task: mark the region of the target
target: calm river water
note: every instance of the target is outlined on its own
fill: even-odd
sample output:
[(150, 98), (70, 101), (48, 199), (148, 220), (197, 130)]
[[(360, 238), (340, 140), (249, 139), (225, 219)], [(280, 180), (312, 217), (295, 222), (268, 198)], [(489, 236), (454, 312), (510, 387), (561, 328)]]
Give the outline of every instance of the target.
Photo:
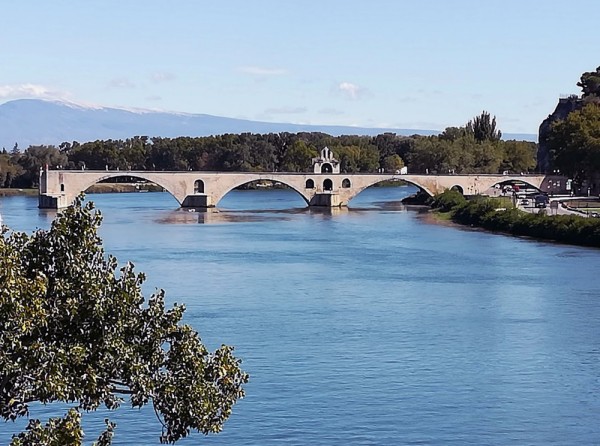
[[(162, 193), (89, 195), (106, 217), (101, 232), (107, 249), (123, 263), (129, 259), (149, 277), (144, 289), (150, 294), (155, 287), (165, 287), (169, 301), (187, 304), (186, 320), (197, 329), (211, 350), (223, 343), (234, 345), (251, 377), (246, 398), (237, 405), (222, 434), (206, 437), (196, 433), (179, 443), (183, 445), (600, 445), (600, 251), (430, 224), (398, 202), (414, 190), (409, 187), (368, 189), (351, 202), (351, 208), (331, 212), (303, 210), (304, 203), (293, 191), (234, 191), (225, 197), (218, 211), (205, 214), (180, 211), (170, 195)], [(160, 427), (151, 410), (121, 409), (108, 415), (118, 423), (115, 445), (157, 445)], [(19, 231), (48, 227), (53, 213), (36, 209), (36, 197), (0, 198), (0, 211), (6, 224)], [(101, 412), (85, 424), (89, 440), (107, 414)], [(4, 422), (0, 426), (0, 444), (6, 444), (17, 426)], [(37, 408), (37, 416), (47, 416), (51, 408)]]

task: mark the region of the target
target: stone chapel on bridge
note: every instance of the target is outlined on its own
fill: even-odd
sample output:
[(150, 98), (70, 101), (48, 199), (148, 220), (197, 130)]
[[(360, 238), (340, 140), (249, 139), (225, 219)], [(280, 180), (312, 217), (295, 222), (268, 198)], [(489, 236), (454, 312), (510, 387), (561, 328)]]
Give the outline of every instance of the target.
[(313, 170), (314, 173), (325, 173), (340, 174), (340, 164), (338, 160), (333, 157), (333, 153), (328, 147), (324, 147), (321, 151), (319, 157), (312, 158)]

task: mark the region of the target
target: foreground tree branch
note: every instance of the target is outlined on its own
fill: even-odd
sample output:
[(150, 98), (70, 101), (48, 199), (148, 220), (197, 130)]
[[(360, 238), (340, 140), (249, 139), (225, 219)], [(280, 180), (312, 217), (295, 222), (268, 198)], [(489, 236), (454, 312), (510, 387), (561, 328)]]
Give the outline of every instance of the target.
[[(158, 290), (146, 303), (141, 291), (144, 275), (135, 272), (132, 264), (127, 264), (117, 272), (117, 259), (105, 254), (97, 230), (103, 219), (90, 202), (84, 204), (82, 197), (57, 217), (49, 231), (38, 231), (31, 235), (1, 231), (0, 244), (0, 399), (0, 414), (6, 421), (29, 415), (28, 404), (33, 401), (48, 403), (59, 401), (76, 404), (63, 418), (52, 419), (44, 426), (37, 420), (31, 420), (26, 432), (14, 437), (12, 445), (41, 444), (81, 444), (83, 433), (81, 429), (81, 411), (94, 410), (103, 405), (109, 409), (117, 409), (127, 395), (132, 407), (142, 407), (151, 401), (162, 422), (159, 437), (161, 442), (173, 443), (195, 430), (204, 434), (220, 432), (236, 401), (244, 396), (243, 386), (248, 380), (248, 375), (242, 371), (231, 347), (223, 346), (213, 353), (208, 352), (195, 330), (181, 322), (185, 307), (178, 305), (166, 310), (163, 290)], [(110, 444), (115, 425), (107, 420), (107, 429), (98, 439), (98, 445)]]

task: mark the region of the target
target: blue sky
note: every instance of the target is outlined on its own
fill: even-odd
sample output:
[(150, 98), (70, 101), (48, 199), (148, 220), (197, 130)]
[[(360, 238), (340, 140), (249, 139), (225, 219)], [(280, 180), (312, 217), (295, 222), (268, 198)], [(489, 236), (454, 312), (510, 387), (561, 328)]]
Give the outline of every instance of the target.
[(364, 0), (234, 0), (205, 1), (197, 0), (158, 1), (154, 0), (18, 1), (4, 1), (0, 9), (0, 102), (31, 97), (66, 100), (86, 105), (149, 109), (208, 114), (265, 121), (439, 130), (464, 124), (484, 109), (497, 117), (499, 128), (506, 133), (536, 133), (542, 120), (554, 110), (559, 96), (581, 92), (576, 84), (582, 72), (594, 70), (598, 65), (600, 1), (594, 0), (571, 2), (548, 0)]

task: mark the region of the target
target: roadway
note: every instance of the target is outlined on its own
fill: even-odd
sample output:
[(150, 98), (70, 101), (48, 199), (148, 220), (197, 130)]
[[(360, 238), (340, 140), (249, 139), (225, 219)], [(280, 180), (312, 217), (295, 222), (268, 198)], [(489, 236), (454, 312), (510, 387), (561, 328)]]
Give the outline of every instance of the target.
[[(543, 208), (548, 215), (576, 215), (582, 217), (589, 217), (585, 212), (568, 209), (565, 203), (571, 200), (584, 199), (588, 199), (591, 197), (559, 196), (550, 197), (550, 204), (544, 208), (535, 207), (535, 200), (531, 198), (523, 199), (517, 199), (516, 202), (517, 208), (528, 213), (539, 213)], [(526, 200), (528, 204), (522, 204)], [(557, 203), (553, 206), (551, 203)]]

